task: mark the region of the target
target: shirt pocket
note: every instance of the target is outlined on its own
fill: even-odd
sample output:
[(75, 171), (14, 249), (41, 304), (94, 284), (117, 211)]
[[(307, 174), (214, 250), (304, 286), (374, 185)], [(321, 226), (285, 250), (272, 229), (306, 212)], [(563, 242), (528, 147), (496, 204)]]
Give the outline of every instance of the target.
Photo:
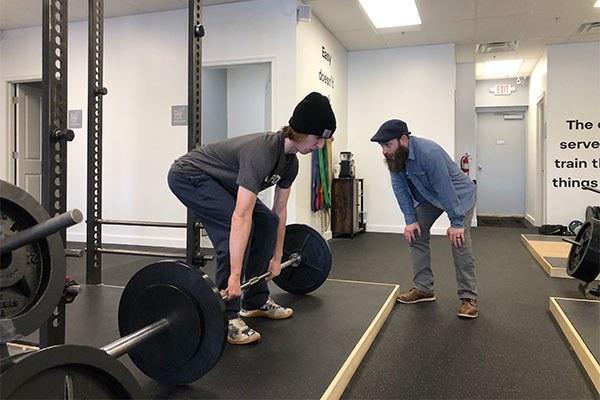
[(424, 171), (420, 170), (420, 171), (413, 171), (409, 177), (410, 178), (417, 189), (421, 190), (425, 189), (428, 193), (432, 187), (431, 183), (427, 175)]

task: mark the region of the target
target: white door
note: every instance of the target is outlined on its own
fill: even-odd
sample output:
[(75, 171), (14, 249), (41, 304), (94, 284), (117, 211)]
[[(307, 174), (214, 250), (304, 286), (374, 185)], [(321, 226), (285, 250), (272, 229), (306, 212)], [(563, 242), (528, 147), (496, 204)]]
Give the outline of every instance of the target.
[(42, 179), (42, 147), (41, 143), (42, 123), (42, 89), (28, 84), (18, 84), (16, 92), (18, 99), (16, 105), (16, 151), (15, 155), (16, 163), (16, 185), (22, 188), (30, 194), (41, 203)]
[(477, 211), (478, 215), (518, 216), (525, 216), (526, 193), (525, 189), (526, 181), (526, 123), (525, 112), (478, 112), (477, 124), (478, 140), (477, 158), (478, 162), (477, 184), (478, 188)]

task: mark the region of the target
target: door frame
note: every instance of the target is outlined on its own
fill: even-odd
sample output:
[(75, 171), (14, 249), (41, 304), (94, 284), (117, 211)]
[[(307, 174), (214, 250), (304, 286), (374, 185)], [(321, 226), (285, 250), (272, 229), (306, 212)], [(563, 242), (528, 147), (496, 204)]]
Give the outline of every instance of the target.
[(546, 219), (546, 197), (545, 199), (547, 181), (546, 183), (546, 161), (547, 139), (547, 126), (545, 114), (545, 92), (543, 92), (538, 99), (536, 103), (536, 168), (540, 172), (536, 174), (536, 193), (535, 204), (536, 210), (535, 215), (536, 225), (540, 226), (545, 223)]

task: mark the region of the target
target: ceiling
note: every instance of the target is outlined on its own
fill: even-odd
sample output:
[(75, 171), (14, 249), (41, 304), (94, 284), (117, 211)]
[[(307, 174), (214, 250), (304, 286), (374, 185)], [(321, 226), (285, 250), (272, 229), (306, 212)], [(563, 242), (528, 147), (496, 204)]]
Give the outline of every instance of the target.
[[(476, 75), (481, 78), (482, 63), (487, 60), (520, 58), (524, 61), (517, 76), (528, 76), (543, 53), (546, 45), (596, 41), (600, 52), (600, 8), (592, 7), (597, 0), (415, 0), (423, 23), (417, 30), (399, 29), (375, 30), (356, 0), (303, 0), (302, 2), (311, 6), (312, 16), (319, 19), (348, 51), (353, 51), (451, 43), (455, 44), (456, 59), (458, 63), (476, 63)], [(41, 25), (42, 17), (41, 0), (0, 0), (0, 30), (16, 29)], [(111, 17), (186, 8), (188, 0), (104, 0), (105, 17)], [(477, 44), (518, 41), (516, 49), (511, 51), (477, 54), (476, 49)], [(69, 0), (69, 21), (87, 20), (87, 0)], [(247, 0), (204, 0), (202, 5), (206, 6)], [(588, 33), (578, 33), (582, 24), (597, 22)]]

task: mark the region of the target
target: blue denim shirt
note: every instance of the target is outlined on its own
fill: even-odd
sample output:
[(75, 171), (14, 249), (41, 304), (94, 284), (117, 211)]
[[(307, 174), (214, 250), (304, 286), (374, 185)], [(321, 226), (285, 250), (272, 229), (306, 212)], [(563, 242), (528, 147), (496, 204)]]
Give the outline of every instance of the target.
[(468, 211), (474, 206), (476, 197), (476, 186), (470, 178), (461, 170), (440, 145), (428, 139), (410, 136), (408, 145), (409, 153), (405, 169), (397, 173), (391, 173), (392, 187), (407, 225), (416, 222), (416, 217), (414, 209), (418, 204), (415, 200), (410, 191), (407, 179), (411, 180), (414, 186), (425, 199), (434, 206), (447, 212), (452, 227), (464, 228), (463, 222)]

